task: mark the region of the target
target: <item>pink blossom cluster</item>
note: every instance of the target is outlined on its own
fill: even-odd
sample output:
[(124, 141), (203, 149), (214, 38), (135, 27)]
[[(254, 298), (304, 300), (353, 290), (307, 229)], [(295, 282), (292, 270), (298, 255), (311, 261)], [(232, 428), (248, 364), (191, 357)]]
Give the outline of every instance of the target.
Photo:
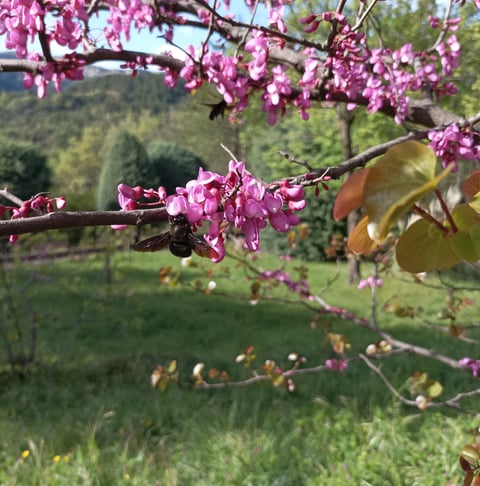
[[(123, 48), (121, 38), (122, 32), (128, 42), (130, 38), (131, 28), (132, 23), (139, 32), (145, 28), (152, 30), (154, 26), (154, 9), (148, 4), (139, 0), (115, 1), (111, 0), (108, 2), (110, 5), (109, 16), (107, 20), (110, 26), (105, 28), (104, 31), (107, 40), (111, 48), (115, 51), (121, 51)], [(172, 10), (165, 11), (165, 7), (161, 6), (162, 14), (166, 13), (170, 16), (174, 15)]]
[(467, 357), (460, 359), (459, 362), (460, 365), (470, 369), (473, 375), (473, 376), (477, 377), (480, 376), (480, 360), (475, 360), (471, 358)]
[[(62, 210), (66, 205), (66, 201), (64, 197), (51, 198), (43, 194), (39, 194), (23, 202), (19, 207), (0, 205), (0, 217), (3, 217), (10, 210), (12, 214), (11, 219), (16, 219), (25, 218), (53, 212), (56, 210)], [(14, 244), (18, 239), (18, 235), (10, 235), (9, 241)]]
[[(423, 53), (414, 52), (411, 44), (407, 44), (396, 50), (385, 48), (368, 49), (365, 34), (353, 30), (343, 14), (326, 12), (318, 15), (313, 14), (300, 20), (306, 26), (305, 32), (310, 33), (317, 30), (321, 22), (335, 22), (338, 33), (332, 44), (331, 53), (322, 67), (327, 73), (326, 77), (327, 99), (331, 99), (335, 93), (345, 94), (350, 101), (349, 107), (353, 108), (363, 97), (368, 101), (367, 108), (372, 114), (388, 105), (395, 109), (395, 121), (400, 124), (405, 120), (408, 113), (408, 92), (428, 88), (437, 96), (454, 94), (456, 90), (453, 84), (443, 79), (451, 74), (457, 66), (460, 53), (460, 45), (455, 35), (451, 35), (446, 41), (436, 46), (436, 54), (427, 56)], [(314, 60), (306, 68), (310, 85), (312, 81), (312, 68), (318, 69)], [(459, 19), (452, 19), (446, 27), (452, 31), (456, 30)]]
[[(166, 73), (163, 82), (172, 88), (181, 77), (187, 89), (194, 91), (205, 82), (214, 85), (224, 101), (238, 112), (246, 108), (251, 93), (259, 93), (268, 123), (273, 124), (284, 114), (288, 105), (296, 106), (302, 118), (306, 121), (311, 104), (311, 90), (322, 89), (327, 100), (345, 95), (351, 110), (359, 103), (366, 104), (371, 114), (383, 109), (394, 109), (396, 123), (404, 122), (408, 114), (409, 94), (427, 88), (438, 98), (455, 94), (456, 88), (449, 80), (458, 65), (461, 47), (454, 33), (458, 28), (459, 19), (450, 19), (444, 24), (434, 17), (429, 18), (431, 28), (449, 30), (449, 36), (437, 44), (433, 52), (415, 52), (409, 43), (396, 50), (384, 48), (368, 48), (365, 34), (354, 29), (343, 14), (336, 12), (313, 13), (300, 20), (307, 35), (316, 41), (314, 36), (321, 23), (330, 23), (335, 36), (330, 41), (325, 59), (319, 56), (319, 50), (309, 47), (302, 50), (304, 64), (301, 78), (297, 81), (290, 73), (293, 69), (280, 64), (272, 63), (272, 53), (281, 51), (286, 45), (285, 7), (291, 0), (277, 0), (269, 2), (268, 20), (269, 28), (252, 28), (242, 49), (230, 56), (204, 45), (197, 49), (192, 46), (188, 47), (183, 69), (178, 72), (170, 66), (161, 67)], [(56, 90), (60, 92), (62, 79), (79, 80), (83, 78), (84, 64), (76, 50), (81, 46), (88, 48), (96, 43), (85, 26), (89, 17), (84, 0), (0, 0), (0, 35), (5, 35), (5, 47), (16, 51), (17, 57), (42, 62), (36, 73), (25, 74), (24, 83), (26, 88), (36, 87), (39, 98), (45, 96), (48, 84), (53, 83)], [(184, 24), (189, 20), (180, 14), (175, 2), (162, 2), (154, 7), (144, 0), (105, 0), (109, 13), (103, 33), (112, 51), (123, 50), (122, 39), (129, 40), (132, 27), (140, 31), (158, 29), (167, 41), (173, 42), (174, 26)], [(459, 135), (456, 127), (439, 132), (431, 133), (431, 144), (447, 164), (456, 157), (479, 159), (476, 150), (468, 145), (473, 136), (467, 132)], [(47, 45), (55, 44), (69, 48), (71, 53), (56, 61), (49, 60), (47, 53), (29, 52), (28, 43), (32, 43), (41, 35)], [(206, 26), (218, 21), (207, 8), (197, 8), (196, 13), (201, 24)], [(146, 68), (152, 59), (146, 56), (122, 65), (136, 73), (139, 68)], [(226, 0), (217, 4), (229, 9), (230, 2)], [(253, 8), (255, 2), (246, 0), (246, 4)]]
[[(77, 48), (81, 41), (81, 28), (80, 21), (87, 21), (88, 17), (83, 1), (55, 0), (48, 2), (41, 2), (34, 0), (19, 0), (15, 1), (4, 0), (0, 2), (0, 35), (6, 34), (5, 48), (10, 49), (15, 49), (17, 57), (22, 59), (28, 56), (27, 41), (33, 42), (35, 38), (40, 32), (44, 34), (49, 42), (54, 41), (60, 45), (73, 50)], [(61, 15), (56, 15), (54, 28), (46, 28), (44, 21), (46, 13), (61, 12)]]
[(341, 372), (345, 371), (348, 367), (348, 361), (345, 359), (328, 359), (325, 361), (325, 365), (329, 370), (334, 371)]
[(225, 232), (230, 225), (240, 229), (244, 235), (246, 244), (250, 251), (258, 251), (260, 247), (260, 232), (269, 223), (276, 231), (287, 232), (291, 226), (299, 224), (299, 218), (294, 213), (303, 209), (306, 205), (304, 192), (302, 186), (291, 185), (286, 181), (274, 192), (269, 191), (266, 185), (247, 171), (243, 162), (230, 161), (228, 174), (224, 176), (200, 168), (197, 179), (189, 181), (185, 187), (177, 187), (176, 194), (167, 195), (163, 186), (156, 190), (133, 187), (121, 183), (118, 187), (119, 192), (118, 201), (123, 210), (137, 209), (141, 204), (140, 199), (145, 198), (149, 200), (156, 199), (155, 204), (164, 205), (168, 214), (172, 216), (183, 214), (195, 230), (204, 221), (209, 222), (209, 228), (204, 237), (217, 254), (212, 261), (221, 261), (225, 255)]
[(284, 272), (282, 268), (274, 270), (266, 270), (260, 274), (260, 279), (265, 280), (273, 280), (277, 282), (285, 285), (290, 291), (298, 294), (301, 298), (305, 298), (309, 300), (313, 300), (310, 290), (309, 282), (305, 279), (301, 279), (297, 281), (293, 280), (289, 272)]
[(361, 290), (367, 288), (382, 287), (383, 285), (383, 280), (380, 278), (375, 278), (374, 276), (370, 276), (366, 279), (364, 279), (360, 280), (359, 285), (358, 283), (357, 289)]
[[(66, 47), (73, 51), (58, 62), (49, 62), (42, 66), (37, 74), (26, 73), (24, 80), (24, 86), (29, 89), (36, 84), (38, 97), (44, 97), (46, 93), (46, 86), (50, 81), (54, 82), (56, 90), (60, 92), (60, 84), (63, 79), (79, 80), (83, 79), (83, 64), (76, 59), (75, 51), (82, 42), (82, 22), (88, 21), (88, 15), (83, 1), (77, 0), (54, 0), (47, 2), (42, 2), (34, 0), (0, 0), (0, 35), (5, 35), (5, 48), (14, 49), (18, 58), (36, 61), (44, 60), (40, 54), (28, 51), (28, 42), (33, 43), (41, 33), (49, 45), (55, 43), (60, 46)], [(49, 14), (53, 14), (55, 19), (54, 25), (47, 27), (45, 17)]]
[[(205, 82), (214, 84), (226, 103), (235, 105), (237, 111), (243, 110), (248, 102), (248, 96), (254, 91), (260, 91), (263, 111), (267, 113), (268, 122), (273, 125), (289, 104), (296, 106), (303, 119), (307, 119), (310, 103), (310, 90), (319, 87), (326, 89), (327, 100), (337, 94), (345, 94), (350, 101), (349, 108), (366, 99), (368, 108), (372, 113), (387, 107), (394, 108), (398, 124), (405, 120), (408, 110), (408, 93), (427, 87), (438, 97), (456, 92), (453, 84), (445, 80), (458, 65), (460, 46), (454, 34), (438, 45), (434, 54), (416, 53), (409, 44), (397, 50), (368, 48), (365, 34), (355, 31), (344, 15), (336, 12), (327, 12), (309, 15), (301, 20), (307, 34), (314, 34), (322, 22), (335, 24), (336, 33), (325, 60), (320, 61), (318, 54), (313, 48), (304, 49), (305, 69), (297, 90), (293, 90), (293, 82), (286, 66), (268, 64), (272, 50), (282, 50), (286, 44), (281, 35), (287, 32), (285, 21), (285, 7), (291, 0), (276, 0), (269, 3), (268, 22), (272, 31), (253, 29), (243, 48), (249, 59), (241, 52), (231, 57), (219, 52), (210, 52), (207, 45), (196, 50), (190, 45), (184, 67), (179, 74), (168, 67), (162, 67), (166, 72), (165, 83), (173, 87), (179, 76), (185, 80), (187, 89), (195, 90)], [(18, 57), (46, 61), (41, 54), (29, 52), (27, 45), (42, 33), (48, 44), (55, 43), (73, 50), (69, 58), (55, 62), (49, 62), (34, 75), (26, 74), (25, 85), (28, 89), (36, 84), (39, 96), (45, 96), (47, 84), (52, 81), (59, 92), (62, 79), (82, 79), (83, 65), (76, 59), (78, 55), (74, 51), (85, 42), (94, 44), (84, 27), (88, 14), (83, 0), (52, 0), (46, 3), (35, 0), (0, 0), (0, 35), (5, 34), (7, 49), (15, 49)], [(187, 20), (176, 11), (174, 2), (162, 2), (154, 8), (142, 0), (106, 0), (110, 12), (103, 33), (111, 49), (115, 51), (122, 51), (122, 38), (129, 39), (132, 27), (139, 31), (158, 28), (166, 40), (173, 41), (173, 25), (183, 25)], [(197, 16), (202, 24), (207, 25), (214, 19), (206, 8), (197, 9)], [(145, 67), (151, 60), (146, 58), (133, 63), (126, 63), (123, 67), (132, 68)], [(442, 27), (454, 32), (458, 27), (458, 19), (451, 19)], [(45, 19), (48, 14), (55, 19), (54, 26), (47, 25)], [(432, 28), (440, 27), (440, 21), (432, 17), (430, 21)], [(228, 8), (231, 2), (223, 1), (223, 5)], [(255, 2), (246, 1), (247, 5), (253, 6)]]
[[(61, 62), (49, 62), (41, 66), (36, 74), (28, 72), (24, 74), (23, 85), (27, 90), (36, 85), (37, 91), (37, 96), (42, 99), (46, 96), (48, 84), (52, 82), (57, 92), (61, 93), (61, 83), (64, 79), (73, 80), (83, 80), (83, 69), (85, 62), (77, 58), (75, 54), (67, 54)], [(31, 60), (40, 60), (38, 53), (30, 56)]]
[(480, 133), (474, 130), (469, 126), (465, 126), (461, 127), (454, 124), (443, 129), (431, 130), (428, 133), (429, 145), (434, 151), (437, 157), (441, 159), (442, 163), (445, 167), (452, 163), (456, 164), (460, 160), (474, 160), (480, 163), (480, 147), (478, 143)]

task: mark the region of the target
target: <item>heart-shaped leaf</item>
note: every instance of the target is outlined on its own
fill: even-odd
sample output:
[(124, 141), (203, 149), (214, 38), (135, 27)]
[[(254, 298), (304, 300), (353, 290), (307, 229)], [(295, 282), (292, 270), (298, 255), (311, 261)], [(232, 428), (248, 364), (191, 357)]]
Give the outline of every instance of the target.
[(478, 231), (480, 231), (480, 215), (468, 204), (462, 204), (455, 207), (451, 214), (453, 220), (458, 230), (452, 237), (450, 242), (452, 249), (458, 256), (467, 261), (473, 263), (480, 260), (480, 243), (478, 240)]
[(403, 214), (410, 210), (413, 204), (429, 192), (433, 191), (441, 180), (451, 171), (450, 167), (443, 170), (439, 175), (435, 177), (436, 158), (434, 152), (426, 146), (420, 143), (411, 141), (393, 147), (371, 167), (365, 182), (364, 197), (364, 206), (367, 212), (369, 220), (368, 228), (369, 236), (380, 243), (385, 239), (390, 229)]
[(476, 170), (468, 177), (464, 181), (462, 185), (462, 190), (467, 198), (467, 200), (473, 198), (476, 194), (480, 193), (480, 170)]
[(336, 197), (333, 212), (335, 220), (340, 220), (347, 216), (348, 214), (362, 206), (365, 182), (369, 172), (369, 167), (356, 172), (352, 173), (346, 180), (340, 189)]
[(368, 217), (364, 216), (359, 222), (349, 236), (347, 241), (347, 245), (350, 250), (356, 254), (367, 255), (374, 251), (379, 245), (369, 237), (367, 229), (368, 221)]
[(400, 237), (397, 243), (396, 250), (396, 259), (401, 268), (412, 273), (419, 273), (436, 269), (447, 269), (452, 267), (461, 261), (462, 257), (458, 256), (453, 250), (450, 241), (453, 235), (448, 235), (440, 230), (437, 226), (422, 219), (420, 219), (411, 225)]

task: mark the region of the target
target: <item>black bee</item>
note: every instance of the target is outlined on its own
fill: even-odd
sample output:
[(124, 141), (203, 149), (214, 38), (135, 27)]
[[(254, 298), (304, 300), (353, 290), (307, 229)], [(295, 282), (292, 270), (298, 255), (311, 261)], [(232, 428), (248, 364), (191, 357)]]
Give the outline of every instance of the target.
[(204, 241), (193, 235), (192, 229), (185, 216), (181, 214), (176, 216), (169, 216), (169, 231), (163, 233), (146, 239), (134, 244), (133, 249), (137, 251), (158, 251), (168, 246), (171, 253), (175, 256), (184, 258), (192, 255), (192, 250), (200, 256), (210, 258), (216, 254), (215, 250)]
[(208, 106), (212, 109), (211, 110), (209, 114), (209, 118), (210, 120), (214, 120), (219, 116), (223, 118), (227, 107), (227, 103), (223, 100), (221, 100), (221, 101), (215, 104), (209, 104), (205, 105)]

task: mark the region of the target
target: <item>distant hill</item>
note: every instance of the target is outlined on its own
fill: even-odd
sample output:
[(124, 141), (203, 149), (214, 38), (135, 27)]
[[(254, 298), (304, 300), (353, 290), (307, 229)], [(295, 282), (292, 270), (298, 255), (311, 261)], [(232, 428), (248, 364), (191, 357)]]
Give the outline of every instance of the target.
[(143, 133), (151, 126), (150, 138), (142, 141), (148, 143), (153, 140), (162, 140), (175, 143), (191, 150), (202, 158), (211, 170), (225, 172), (229, 157), (221, 143), (235, 151), (238, 156), (243, 155), (237, 143), (241, 125), (229, 123), (227, 117), (219, 117), (213, 121), (208, 119), (211, 108), (207, 104), (216, 103), (221, 99), (209, 85), (190, 97), (181, 84), (173, 89), (164, 86), (162, 75), (156, 71), (141, 72), (134, 78), (127, 72), (104, 69), (92, 66), (87, 68), (85, 80), (62, 84), (61, 95), (50, 89), (45, 99), (38, 99), (35, 90), (24, 90), (22, 80), (23, 74), (0, 73), (0, 136), (8, 140), (22, 141), (32, 144), (49, 157), (55, 157), (68, 146), (68, 142), (72, 137), (80, 138), (86, 127), (96, 127), (107, 136), (113, 128), (120, 126), (126, 119), (129, 123), (148, 124)]
[[(25, 90), (23, 86), (23, 73), (19, 72), (12, 73), (0, 73), (0, 92), (24, 92)], [(84, 73), (85, 79), (99, 77), (113, 74), (115, 71), (91, 65), (93, 66), (86, 66)], [(15, 53), (8, 51), (0, 52), (0, 59), (16, 59)], [(64, 87), (68, 86), (71, 82), (65, 80)]]
[(48, 152), (64, 146), (66, 140), (73, 136), (80, 136), (85, 126), (94, 124), (102, 127), (109, 128), (131, 112), (140, 113), (145, 110), (154, 115), (164, 113), (173, 105), (186, 98), (186, 91), (180, 86), (174, 89), (167, 88), (162, 82), (162, 75), (141, 72), (134, 78), (128, 72), (112, 71), (96, 67), (88, 67), (85, 81), (65, 83), (62, 87), (62, 95), (50, 90), (45, 99), (38, 99), (35, 90), (25, 90), (22, 83), (23, 75), (19, 73), (0, 73), (0, 115), (3, 122), (0, 126), (0, 134), (10, 138), (32, 142)]

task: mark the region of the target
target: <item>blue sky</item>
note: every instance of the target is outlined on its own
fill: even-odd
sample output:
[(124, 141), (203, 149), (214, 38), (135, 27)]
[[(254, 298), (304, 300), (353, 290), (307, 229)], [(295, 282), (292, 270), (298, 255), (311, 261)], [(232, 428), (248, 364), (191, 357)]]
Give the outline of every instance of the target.
[[(158, 30), (151, 33), (147, 30), (138, 33), (136, 29), (132, 27), (129, 43), (122, 36), (122, 42), (124, 49), (140, 51), (150, 53), (159, 53), (167, 49), (173, 50), (174, 55), (182, 57), (184, 55), (168, 44), (160, 37)], [(189, 44), (199, 45), (205, 36), (205, 31), (201, 29), (195, 29), (191, 27), (175, 27), (174, 43), (185, 49)], [(105, 39), (102, 33), (103, 27), (107, 25), (107, 13), (103, 12), (97, 17), (92, 17), (90, 21), (90, 32), (93, 37), (98, 36), (97, 46), (102, 47), (107, 47)], [(230, 13), (234, 13), (237, 19), (247, 22), (250, 20), (250, 14), (244, 3), (233, 0), (231, 6)], [(256, 19), (258, 23), (264, 22), (266, 18), (266, 12), (264, 7), (258, 9)], [(59, 55), (68, 51), (64, 48), (59, 46), (52, 46), (53, 55)], [(121, 63), (115, 62), (105, 62), (97, 64), (104, 67), (116, 67)], [(40, 47), (38, 41), (34, 45), (35, 51), (40, 51)], [(55, 20), (51, 18), (52, 26)]]

